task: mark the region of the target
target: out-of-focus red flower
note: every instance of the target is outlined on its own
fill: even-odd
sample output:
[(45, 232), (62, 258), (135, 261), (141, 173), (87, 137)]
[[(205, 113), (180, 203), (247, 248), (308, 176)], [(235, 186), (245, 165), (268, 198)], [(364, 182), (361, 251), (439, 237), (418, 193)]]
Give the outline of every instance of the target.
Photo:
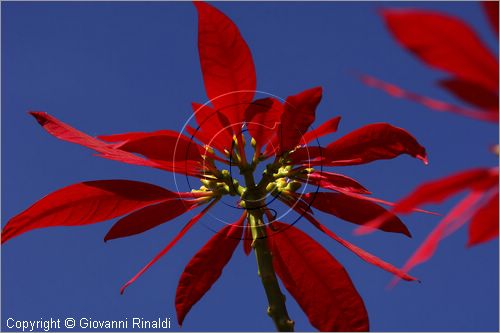
[[(480, 120), (498, 123), (499, 108), (498, 106), (499, 94), (498, 58), (484, 44), (469, 25), (457, 18), (433, 11), (389, 9), (381, 12), (389, 30), (401, 45), (426, 64), (449, 73), (451, 77), (439, 81), (438, 84), (470, 107), (465, 107), (454, 105), (406, 91), (399, 87), (366, 75), (361, 78), (366, 84), (383, 90), (395, 97), (404, 98), (418, 102), (434, 110), (452, 112)], [(498, 167), (467, 170), (438, 180), (423, 184), (399, 202), (389, 211), (394, 214), (409, 212), (425, 204), (432, 203), (439, 203), (461, 192), (468, 193), (442, 220), (403, 267), (403, 271), (407, 272), (413, 267), (427, 260), (432, 256), (441, 240), (470, 220), (468, 246), (476, 245), (498, 237), (499, 229), (498, 194)], [(487, 18), (498, 39), (498, 1), (481, 2)], [(386, 220), (392, 217), (383, 213), (380, 217), (364, 225), (357, 230), (358, 234), (366, 233), (384, 224)]]
[[(285, 286), (307, 315), (312, 325), (322, 331), (366, 331), (369, 327), (367, 313), (363, 302), (342, 265), (319, 244), (294, 226), (275, 221), (265, 206), (265, 198), (274, 196), (303, 216), (317, 228), (366, 261), (409, 281), (414, 278), (336, 235), (314, 218), (312, 207), (358, 225), (363, 225), (383, 213), (391, 217), (375, 228), (383, 231), (411, 235), (402, 221), (378, 204), (391, 205), (391, 203), (369, 196), (370, 192), (355, 180), (344, 175), (312, 168), (316, 166), (341, 166), (362, 164), (406, 154), (427, 163), (426, 150), (405, 130), (384, 123), (368, 125), (346, 135), (324, 147), (318, 144), (308, 148), (307, 143), (337, 130), (340, 117), (334, 117), (315, 129), (309, 130), (315, 119), (315, 113), (322, 97), (322, 88), (316, 87), (288, 97), (285, 101), (269, 98), (255, 100), (256, 78), (251, 52), (235, 24), (222, 13), (207, 3), (195, 2), (198, 15), (198, 47), (205, 88), (211, 105), (192, 103), (198, 128), (186, 127), (190, 137), (174, 131), (136, 132), (92, 137), (77, 130), (44, 112), (31, 112), (41, 126), (56, 138), (92, 149), (101, 157), (125, 163), (150, 167), (199, 178), (201, 185), (199, 189), (183, 193), (172, 192), (155, 185), (127, 180), (92, 181), (68, 186), (46, 196), (29, 208), (9, 220), (2, 231), (2, 243), (33, 229), (55, 226), (73, 226), (90, 224), (121, 217), (104, 237), (106, 241), (142, 233), (201, 206), (206, 206), (186, 224), (179, 234), (142, 269), (122, 287), (121, 292), (171, 249), (224, 195), (238, 197), (243, 212), (237, 222), (225, 226), (206, 243), (187, 265), (179, 281), (175, 303), (180, 326), (191, 307), (206, 293), (221, 274), (241, 239), (246, 253), (250, 253), (253, 242), (258, 240), (249, 218), (257, 212), (268, 219), (269, 224), (258, 225), (268, 237), (268, 245), (272, 250), (272, 265)], [(251, 137), (254, 154), (249, 161), (246, 157), (244, 136), (241, 131), (243, 124)], [(245, 177), (245, 187), (227, 171), (220, 167), (237, 166)], [(252, 175), (258, 163), (268, 162), (260, 182), (254, 182)], [(326, 191), (301, 194), (297, 190), (306, 182)], [(262, 201), (264, 205), (255, 207), (255, 201)], [(249, 198), (250, 193), (262, 196)]]

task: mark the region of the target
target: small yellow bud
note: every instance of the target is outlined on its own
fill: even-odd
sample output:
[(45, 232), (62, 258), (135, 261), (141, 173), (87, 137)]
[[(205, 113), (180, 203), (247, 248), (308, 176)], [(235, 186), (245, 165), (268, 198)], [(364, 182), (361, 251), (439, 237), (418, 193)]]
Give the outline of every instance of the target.
[(255, 148), (257, 143), (255, 139), (252, 137), (251, 141), (251, 145), (254, 149)]
[(301, 183), (296, 181), (292, 181), (286, 186), (285, 190), (287, 190), (291, 192), (295, 192), (301, 187)]
[(277, 184), (276, 182), (273, 182), (269, 183), (266, 187), (266, 191), (268, 192), (272, 192), (275, 188), (276, 190)]
[(308, 174), (310, 174), (314, 172), (315, 171), (314, 168), (307, 168), (303, 170)]
[(216, 182), (214, 180), (204, 179), (200, 179), (200, 182), (208, 188), (214, 188), (216, 186)]

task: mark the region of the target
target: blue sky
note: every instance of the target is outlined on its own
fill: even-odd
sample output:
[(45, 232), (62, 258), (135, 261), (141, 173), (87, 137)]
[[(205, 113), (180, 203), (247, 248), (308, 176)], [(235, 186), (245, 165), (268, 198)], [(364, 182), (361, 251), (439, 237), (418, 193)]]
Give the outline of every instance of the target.
[[(25, 113), (29, 110), (43, 110), (92, 135), (164, 129), (179, 130), (191, 114), (190, 102), (206, 102), (196, 46), (197, 17), (192, 3), (83, 2), (2, 2), (2, 224), (40, 198), (61, 187), (84, 180), (105, 179), (134, 179), (174, 188), (172, 174), (92, 157), (90, 150), (53, 139)], [(498, 126), (428, 110), (418, 105), (388, 97), (384, 93), (365, 87), (352, 76), (353, 71), (365, 72), (429, 96), (455, 102), (454, 98), (436, 87), (435, 80), (446, 75), (427, 68), (398, 46), (385, 29), (376, 10), (383, 7), (412, 7), (434, 9), (455, 15), (469, 22), (497, 54), (499, 48), (477, 2), (438, 2), (400, 3), (396, 2), (226, 3), (215, 4), (236, 22), (252, 51), (257, 71), (258, 89), (284, 97), (321, 84), (325, 94), (318, 110), (316, 125), (336, 115), (343, 116), (339, 132), (322, 143), (372, 122), (387, 122), (409, 130), (429, 150), (429, 167), (406, 156), (394, 160), (335, 169), (360, 181), (378, 197), (396, 201), (420, 183), (471, 167), (496, 165), (498, 161), (487, 149), (498, 139)], [(169, 317), (177, 331), (174, 304), (176, 284), (186, 263), (213, 233), (199, 223), (176, 247), (121, 296), (118, 288), (148, 262), (180, 230), (188, 215), (138, 236), (104, 243), (103, 238), (112, 222), (73, 228), (52, 228), (28, 233), (2, 246), (2, 329), (9, 317), (22, 320), (45, 318), (86, 317), (100, 320)], [(385, 289), (392, 276), (360, 260), (327, 237), (299, 222), (298, 227), (308, 231), (344, 264), (367, 306), (373, 331), (498, 331), (498, 240), (466, 250), (466, 228), (444, 241), (433, 260), (412, 270), (422, 283), (401, 283), (392, 290)], [(239, 330), (272, 331), (275, 327), (265, 313), (266, 299), (256, 273), (255, 259), (238, 248), (221, 278), (186, 318), (183, 330)], [(439, 220), (434, 216), (415, 214), (403, 217), (415, 237), (378, 233), (363, 237), (352, 236), (352, 225), (318, 212), (318, 218), (335, 232), (400, 267)], [(312, 330), (297, 304), (288, 296), (288, 308), (298, 330)], [(236, 218), (235, 212), (220, 204), (213, 215)], [(458, 197), (442, 205), (427, 207), (444, 214), (456, 201)], [(183, 177), (176, 178), (182, 191), (189, 189)]]

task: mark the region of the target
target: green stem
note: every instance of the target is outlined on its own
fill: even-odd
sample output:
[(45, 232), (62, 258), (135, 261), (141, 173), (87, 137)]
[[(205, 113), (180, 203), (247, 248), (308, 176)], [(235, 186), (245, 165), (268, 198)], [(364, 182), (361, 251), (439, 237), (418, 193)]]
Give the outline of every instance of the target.
[(258, 275), (260, 276), (269, 304), (267, 313), (273, 320), (278, 331), (283, 332), (289, 332), (294, 331), (294, 322), (288, 315), (285, 303), (285, 297), (280, 289), (272, 261), (272, 254), (268, 246), (266, 235), (265, 225), (263, 219), (263, 208), (265, 204), (264, 198), (265, 192), (258, 190), (262, 187), (256, 185), (251, 171), (241, 170), (246, 182), (247, 188), (243, 196), (248, 214), (248, 219), (251, 229), (253, 241), (252, 244), (256, 257), (258, 269)]

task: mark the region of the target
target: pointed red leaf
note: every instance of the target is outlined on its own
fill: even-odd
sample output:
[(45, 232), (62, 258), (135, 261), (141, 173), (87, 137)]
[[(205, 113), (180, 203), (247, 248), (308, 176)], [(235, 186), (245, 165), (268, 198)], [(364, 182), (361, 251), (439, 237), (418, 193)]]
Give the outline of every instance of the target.
[(101, 157), (115, 160), (126, 163), (153, 167), (157, 168), (161, 168), (161, 166), (153, 161), (150, 161), (130, 153), (120, 150), (113, 149), (113, 146), (105, 143), (84, 133), (77, 130), (44, 112), (29, 112), (47, 132), (59, 139), (84, 146), (101, 153)]
[(341, 118), (342, 117), (338, 116), (328, 120), (319, 126), (319, 127), (309, 131), (305, 133), (301, 141), (302, 144), (306, 144), (310, 142), (328, 134), (336, 132), (338, 128)]
[[(316, 193), (307, 193), (302, 196), (303, 200), (311, 204), (315, 208), (349, 222), (361, 225), (363, 225), (384, 214), (389, 214), (386, 209), (372, 202), (350, 196), (340, 193), (335, 193), (320, 192)], [(411, 234), (403, 222), (396, 216), (396, 215), (393, 214), (385, 220), (384, 223), (376, 228), (383, 231), (390, 232), (401, 233), (411, 238)]]
[(123, 294), (126, 288), (132, 284), (154, 264), (163, 256), (170, 251), (170, 250), (191, 228), (194, 225), (206, 214), (206, 212), (212, 208), (218, 200), (214, 200), (206, 207), (199, 213), (192, 218), (182, 229), (166, 247), (162, 250), (145, 266), (132, 278), (127, 282), (120, 288), (120, 293)]
[(280, 153), (292, 150), (301, 143), (301, 139), (314, 121), (316, 108), (320, 102), (322, 97), (322, 87), (316, 87), (304, 91), (298, 94), (288, 97), (284, 105), (284, 110), (281, 117), (281, 124), (278, 132), (279, 140)]
[(402, 154), (406, 154), (419, 159), (427, 164), (427, 156), (425, 148), (419, 144), (417, 140), (409, 133), (403, 129), (391, 125), (386, 123), (374, 123), (360, 128), (351, 132), (332, 143), (327, 146), (324, 153), (325, 159), (329, 162), (354, 160), (358, 162), (345, 163), (348, 164), (361, 164), (383, 159), (392, 159)]
[(9, 220), (2, 232), (2, 243), (25, 232), (35, 229), (56, 226), (74, 226), (90, 224), (108, 220), (165, 200), (178, 197), (178, 194), (151, 184), (127, 180), (104, 180), (100, 181), (92, 181), (74, 184), (51, 193), (43, 198), (21, 213)]
[(202, 167), (199, 162), (189, 161), (185, 163), (174, 163), (163, 161), (146, 159), (129, 152), (119, 149), (115, 149), (115, 144), (109, 144), (88, 135), (66, 124), (44, 112), (29, 112), (47, 132), (59, 139), (84, 146), (93, 150), (99, 153), (97, 156), (108, 159), (130, 164), (152, 167), (172, 172), (176, 172), (195, 176), (200, 174)]
[(386, 219), (390, 217), (389, 213), (409, 213), (413, 211), (417, 208), (425, 204), (432, 203), (436, 204), (440, 203), (449, 197), (466, 190), (471, 189), (483, 190), (498, 183), (498, 169), (472, 169), (464, 172), (460, 172), (444, 178), (434, 181), (428, 182), (420, 186), (415, 190), (399, 202), (395, 204), (390, 212), (381, 215), (358, 229), (355, 233), (359, 235), (369, 233), (375, 228), (378, 228)]
[(302, 216), (306, 218), (311, 224), (324, 233), (345, 247), (363, 260), (382, 269), (395, 275), (404, 280), (409, 281), (417, 281), (417, 279), (409, 275), (401, 270), (390, 264), (384, 261), (372, 254), (360, 248), (344, 239), (340, 237), (324, 226), (318, 221), (309, 213), (301, 209), (297, 206), (292, 207), (288, 202), (282, 201), (291, 207), (298, 213)]
[(423, 105), (428, 108), (440, 112), (449, 112), (468, 117), (479, 120), (497, 123), (499, 119), (499, 115), (498, 112), (485, 112), (481, 109), (472, 109), (460, 107), (455, 105), (410, 92), (392, 84), (388, 83), (367, 75), (363, 75), (359, 78), (368, 86), (382, 90), (393, 97), (407, 99)]
[(472, 218), (472, 220), (469, 226), (469, 233), (468, 246), (472, 246), (477, 245), (498, 237), (499, 233), (499, 195), (497, 191), (487, 203), (480, 207)]
[[(482, 196), (482, 193), (478, 191), (474, 191), (461, 200), (439, 223), (415, 252), (402, 268), (403, 273), (409, 272), (413, 267), (426, 261), (432, 257), (442, 239), (452, 233), (449, 231), (450, 225), (455, 224), (454, 230), (456, 230), (471, 217), (474, 211), (474, 207), (480, 200)], [(391, 284), (394, 285), (398, 280), (396, 277)]]
[(135, 235), (144, 232), (171, 220), (187, 212), (201, 204), (199, 202), (192, 200), (183, 200), (172, 199), (140, 209), (124, 217), (115, 223), (105, 236), (104, 241)]
[(465, 80), (455, 79), (448, 79), (439, 81), (440, 86), (441, 86), (463, 101), (486, 111), (494, 112), (498, 112), (498, 94), (486, 89), (482, 86)]
[(397, 268), (389, 263), (386, 262), (374, 255), (362, 249), (342, 238), (337, 235), (327, 228), (321, 224), (310, 215), (306, 215), (306, 217), (310, 222), (313, 220), (315, 221), (314, 225), (321, 231), (351, 251), (356, 255), (363, 260), (388, 272), (398, 277), (407, 281), (418, 281), (417, 279), (409, 275), (404, 271)]
[(299, 178), (300, 180), (313, 185), (329, 189), (339, 191), (337, 190), (343, 191), (362, 194), (368, 194), (372, 193), (355, 180), (351, 178), (341, 174), (334, 173), (323, 171), (316, 171), (312, 173), (302, 176), (305, 178)]
[(263, 147), (270, 141), (277, 131), (283, 111), (283, 106), (281, 102), (274, 98), (266, 98), (253, 101), (246, 110), (245, 115), (245, 120), (248, 131), (255, 140), (258, 146), (259, 147)]
[(475, 189), (482, 190), (498, 183), (498, 169), (485, 169), (473, 169), (457, 173), (438, 180), (429, 182), (419, 186), (416, 190), (402, 200), (394, 207), (393, 211), (397, 213), (409, 213), (413, 208), (430, 203), (439, 203), (451, 196), (468, 189)]
[(325, 249), (318, 243), (306, 234), (293, 226), (278, 222), (273, 222), (272, 226), (277, 228), (278, 232), (272, 232), (270, 239), (272, 243), (273, 253), (273, 262), (276, 271), (286, 288), (295, 299), (306, 314), (311, 324), (320, 331), (339, 331), (343, 332), (368, 331), (369, 327), (368, 315), (362, 299), (357, 291), (344, 267)]
[(181, 326), (185, 317), (193, 306), (198, 302), (217, 280), (220, 276), (224, 268), (231, 258), (235, 249), (240, 242), (243, 230), (243, 224), (246, 214), (242, 214), (242, 217), (234, 224), (227, 225), (214, 235), (194, 256), (186, 266), (180, 278), (176, 293), (175, 304), (178, 322)]
[(212, 104), (228, 118), (230, 124), (237, 124), (242, 122), (244, 118), (244, 111), (247, 105), (252, 101), (256, 87), (256, 74), (250, 50), (237, 27), (228, 17), (210, 4), (200, 1), (194, 1), (198, 14), (198, 45), (200, 60), (206, 92)]
[(499, 69), (497, 57), (485, 46), (469, 25), (457, 18), (436, 12), (419, 10), (383, 10), (383, 16), (389, 29), (400, 44), (420, 59), (429, 65), (448, 72), (459, 78), (480, 84), (494, 92), (498, 92), (498, 73)]
[(172, 135), (172, 132), (178, 133), (170, 130), (156, 130), (158, 131), (146, 132), (129, 132), (116, 134), (102, 135), (98, 135), (97, 138), (103, 141), (111, 143), (118, 143), (130, 140), (142, 139), (150, 136), (161, 135), (163, 134), (168, 135)]
[(141, 154), (149, 159), (156, 160), (160, 160), (170, 162), (180, 162), (189, 160), (203, 162), (201, 155), (205, 154), (205, 150), (188, 137), (177, 132), (169, 130), (163, 130), (152, 132), (136, 132), (103, 136), (98, 137), (107, 141), (113, 140), (113, 142), (124, 141), (115, 145), (114, 148), (123, 150), (128, 152)]
[[(392, 202), (374, 197), (360, 194), (343, 190), (338, 189), (337, 191), (338, 191), (348, 196), (363, 200), (372, 202), (380, 204), (391, 207), (393, 207), (397, 205), (397, 203)], [(439, 214), (435, 212), (421, 209), (417, 208), (413, 208), (411, 212), (416, 212), (439, 216), (441, 214)], [(389, 212), (388, 211), (386, 216), (391, 217), (393, 213)], [(368, 225), (370, 224), (366, 224), (364, 225)]]
[(495, 32), (498, 37), (499, 27), (499, 1), (481, 1), (484, 10), (488, 20), (492, 28)]

